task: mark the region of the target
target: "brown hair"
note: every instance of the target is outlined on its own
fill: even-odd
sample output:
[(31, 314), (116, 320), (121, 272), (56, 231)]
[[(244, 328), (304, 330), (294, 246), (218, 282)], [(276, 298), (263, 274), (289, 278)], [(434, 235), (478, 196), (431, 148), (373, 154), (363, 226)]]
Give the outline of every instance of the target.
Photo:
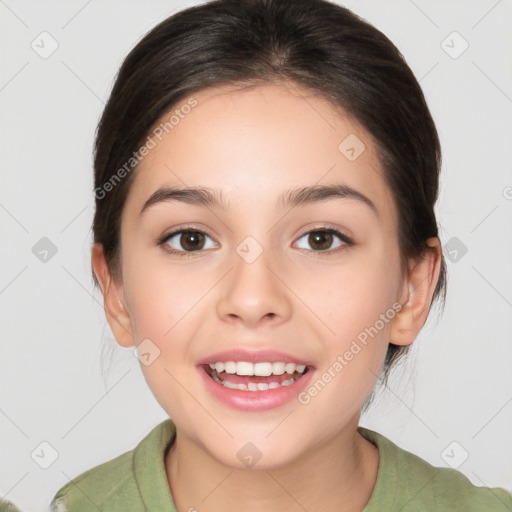
[[(441, 156), (439, 138), (420, 86), (400, 52), (384, 34), (349, 10), (326, 0), (214, 0), (181, 11), (165, 19), (144, 36), (126, 57), (118, 73), (97, 129), (94, 156), (94, 178), (96, 209), (93, 224), (94, 242), (101, 243), (114, 279), (121, 279), (120, 220), (138, 161), (133, 156), (157, 120), (185, 97), (204, 88), (229, 84), (251, 86), (272, 82), (289, 81), (310, 89), (357, 120), (370, 134), (378, 152), (386, 180), (392, 192), (399, 211), (399, 243), (403, 270), (409, 258), (420, 258), (427, 248), (426, 239), (438, 236), (434, 206), (437, 199)], [(391, 367), (409, 349), (390, 343), (383, 368), (384, 382)], [(432, 305), (438, 297), (444, 306), (446, 295), (446, 263), (442, 257), (440, 274), (433, 297)], [(126, 176), (119, 180), (121, 167)], [(98, 283), (93, 271), (93, 277), (96, 287)]]

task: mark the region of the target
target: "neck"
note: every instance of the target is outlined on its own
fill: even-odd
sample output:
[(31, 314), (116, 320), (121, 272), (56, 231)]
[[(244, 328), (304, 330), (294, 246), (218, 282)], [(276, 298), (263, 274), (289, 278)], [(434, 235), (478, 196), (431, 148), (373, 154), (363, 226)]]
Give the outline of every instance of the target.
[(358, 417), (353, 422), (326, 443), (302, 455), (289, 464), (271, 469), (237, 469), (221, 464), (200, 446), (178, 430), (173, 444), (167, 453), (165, 462), (168, 481), (176, 507), (181, 511), (221, 512), (240, 509), (249, 512), (258, 511), (301, 512), (314, 510), (324, 512), (360, 512), (369, 500), (377, 478), (379, 459), (378, 449), (357, 432)]

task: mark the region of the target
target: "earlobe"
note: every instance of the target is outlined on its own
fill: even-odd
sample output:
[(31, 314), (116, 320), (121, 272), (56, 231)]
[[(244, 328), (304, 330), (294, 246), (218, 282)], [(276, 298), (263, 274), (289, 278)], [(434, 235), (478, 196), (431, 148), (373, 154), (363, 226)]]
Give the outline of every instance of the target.
[(119, 345), (126, 347), (133, 346), (134, 344), (130, 315), (124, 299), (123, 282), (118, 283), (114, 280), (105, 257), (102, 245), (98, 243), (94, 243), (91, 252), (91, 264), (103, 294), (105, 314), (114, 336)]
[(429, 247), (420, 259), (414, 263), (404, 284), (402, 292), (402, 308), (393, 319), (390, 334), (390, 343), (403, 346), (412, 344), (426, 321), (434, 292), (439, 278), (442, 253), (439, 238), (431, 238), (426, 241)]

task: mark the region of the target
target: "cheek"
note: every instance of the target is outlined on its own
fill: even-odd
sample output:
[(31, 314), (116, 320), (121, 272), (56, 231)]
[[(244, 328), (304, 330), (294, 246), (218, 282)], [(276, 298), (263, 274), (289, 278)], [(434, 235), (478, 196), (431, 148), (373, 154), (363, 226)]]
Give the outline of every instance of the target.
[[(197, 326), (201, 325), (199, 315), (204, 314), (199, 299), (205, 295), (208, 289), (207, 284), (208, 279), (192, 276), (184, 272), (180, 272), (156, 258), (151, 263), (146, 257), (147, 265), (132, 265), (131, 273), (126, 282), (130, 298), (129, 304), (136, 343), (145, 343), (144, 350), (139, 351), (141, 371), (153, 394), (162, 407), (172, 416), (178, 411), (189, 411), (194, 418), (193, 404), (182, 383), (190, 382), (193, 365), (189, 348), (196, 335)], [(149, 361), (144, 361), (143, 356), (144, 352), (150, 352)]]
[[(338, 265), (322, 266), (316, 265), (308, 275), (315, 276), (314, 279), (303, 279), (300, 294), (307, 298), (308, 305), (314, 310), (330, 329), (332, 335), (341, 341), (354, 338), (366, 328), (373, 326), (379, 318), (391, 308), (396, 299), (400, 279), (398, 253), (393, 247), (376, 244), (371, 249), (355, 251)], [(389, 329), (388, 322), (383, 330)], [(382, 328), (380, 321), (377, 326)]]
[(191, 350), (194, 341), (201, 338), (200, 330), (212, 309), (210, 292), (219, 278), (212, 270), (201, 269), (192, 263), (181, 266), (168, 261), (165, 254), (137, 258), (135, 254), (127, 266), (131, 270), (127, 275), (125, 286), (128, 291), (130, 311), (135, 340), (137, 344), (143, 341), (159, 355), (150, 366), (142, 364), (141, 369), (156, 395), (161, 386), (180, 386), (171, 379), (168, 372), (172, 372), (180, 382), (190, 377), (189, 373), (195, 366), (194, 354)]
[(165, 255), (159, 255), (155, 249), (151, 255), (138, 258), (135, 253), (126, 266), (129, 270), (126, 275), (125, 286), (128, 292), (130, 310), (137, 342), (144, 338), (154, 339), (156, 343), (163, 343), (172, 338), (180, 322), (194, 306), (200, 296), (202, 286), (204, 286), (204, 279), (197, 278), (194, 282), (194, 277), (165, 261)]
[(400, 276), (398, 254), (390, 246), (386, 252), (382, 245), (374, 251), (362, 252), (347, 265), (317, 273), (316, 285), (304, 290), (312, 300), (311, 305), (329, 328), (322, 337), (324, 357), (316, 378), (305, 392), (302, 403), (310, 403), (314, 411), (327, 410), (331, 412), (324, 424), (325, 429), (335, 432), (341, 421), (345, 421), (358, 412), (377, 381), (387, 350), (391, 325), (396, 313), (394, 306)]

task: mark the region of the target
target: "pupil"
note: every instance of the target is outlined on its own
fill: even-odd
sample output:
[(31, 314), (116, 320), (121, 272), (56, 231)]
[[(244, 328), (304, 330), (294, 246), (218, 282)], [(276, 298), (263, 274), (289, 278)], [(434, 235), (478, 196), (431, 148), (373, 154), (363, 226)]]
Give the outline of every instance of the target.
[(310, 244), (314, 247), (319, 240), (319, 247), (317, 246), (318, 249), (323, 250), (328, 249), (332, 242), (332, 234), (325, 232), (319, 232), (310, 234)]
[[(197, 232), (182, 232), (180, 243), (181, 241), (182, 247), (186, 250), (194, 250), (202, 247), (202, 241), (204, 244), (204, 234)], [(190, 240), (193, 243), (189, 243)], [(199, 241), (199, 247), (197, 246)]]

